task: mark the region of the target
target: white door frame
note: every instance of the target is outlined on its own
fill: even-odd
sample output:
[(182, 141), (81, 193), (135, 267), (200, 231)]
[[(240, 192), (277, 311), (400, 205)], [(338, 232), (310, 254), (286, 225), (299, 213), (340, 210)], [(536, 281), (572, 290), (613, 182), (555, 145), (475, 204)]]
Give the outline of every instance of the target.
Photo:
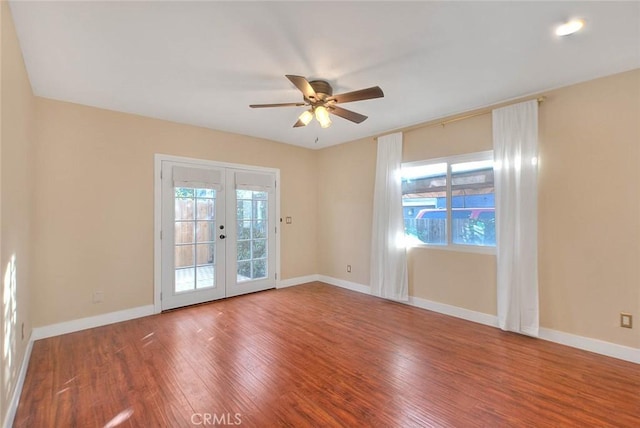
[(161, 298), (161, 283), (162, 277), (161, 254), (162, 244), (161, 240), (162, 220), (162, 182), (161, 173), (163, 161), (169, 161), (194, 164), (194, 166), (208, 166), (224, 168), (231, 168), (275, 173), (276, 179), (275, 204), (276, 216), (276, 230), (275, 241), (276, 249), (275, 260), (276, 288), (280, 283), (280, 234), (280, 170), (276, 168), (271, 168), (240, 164), (221, 162), (202, 159), (184, 157), (162, 154), (154, 154), (154, 313), (159, 313), (162, 311)]

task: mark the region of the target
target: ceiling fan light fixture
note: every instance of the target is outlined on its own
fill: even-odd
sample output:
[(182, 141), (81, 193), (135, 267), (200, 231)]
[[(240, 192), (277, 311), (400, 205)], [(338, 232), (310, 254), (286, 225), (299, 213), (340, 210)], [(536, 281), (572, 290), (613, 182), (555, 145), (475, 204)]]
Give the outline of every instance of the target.
[(577, 32), (583, 28), (585, 23), (584, 20), (578, 19), (573, 19), (562, 24), (556, 27), (555, 34), (558, 36), (567, 36), (573, 34)]
[(322, 129), (323, 128), (327, 128), (331, 126), (332, 122), (330, 118), (327, 118), (326, 121), (320, 123)]
[(331, 124), (331, 120), (329, 116), (329, 113), (326, 107), (322, 106), (319, 106), (315, 108), (315, 116), (322, 128), (328, 128)]
[(299, 117), (299, 119), (305, 126), (309, 124), (313, 118), (314, 116), (312, 110), (305, 110)]

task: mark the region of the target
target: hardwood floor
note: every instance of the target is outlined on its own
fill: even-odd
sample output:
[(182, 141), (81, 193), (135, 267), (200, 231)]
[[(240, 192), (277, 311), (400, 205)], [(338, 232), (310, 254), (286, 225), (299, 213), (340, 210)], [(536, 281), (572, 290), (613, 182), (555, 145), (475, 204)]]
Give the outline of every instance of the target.
[(638, 365), (526, 337), (323, 284), (311, 284), (247, 295), (35, 342), (15, 422), (15, 427), (172, 427), (237, 425), (264, 427), (282, 426), (411, 427), (537, 426), (588, 427), (640, 427), (640, 369)]

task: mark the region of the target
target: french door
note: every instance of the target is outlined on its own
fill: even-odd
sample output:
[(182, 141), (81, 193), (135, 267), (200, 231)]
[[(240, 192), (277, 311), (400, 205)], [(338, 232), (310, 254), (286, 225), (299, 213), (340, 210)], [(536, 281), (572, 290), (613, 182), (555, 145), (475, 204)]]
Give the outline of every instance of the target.
[(207, 164), (187, 163), (162, 160), (161, 165), (161, 306), (164, 310), (267, 289), (275, 287), (275, 241), (276, 228), (275, 173), (257, 170), (212, 166)]

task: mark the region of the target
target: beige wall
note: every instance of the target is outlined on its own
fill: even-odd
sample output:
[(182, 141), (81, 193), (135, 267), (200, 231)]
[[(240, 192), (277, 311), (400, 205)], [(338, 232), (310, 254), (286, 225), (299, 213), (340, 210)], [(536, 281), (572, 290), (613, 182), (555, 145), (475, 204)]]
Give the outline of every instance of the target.
[[(319, 273), (332, 277), (369, 285), (369, 264), (373, 202), (372, 198), (375, 175), (376, 151), (375, 142), (369, 138), (346, 144), (335, 146), (318, 151), (318, 206), (319, 210), (318, 227), (318, 257)], [(346, 272), (346, 265), (352, 265), (351, 273)]]
[[(159, 153), (251, 165), (281, 168), (281, 215), (293, 217), (293, 223), (281, 227), (281, 275), (283, 279), (314, 274), (318, 271), (316, 263), (316, 225), (317, 221), (316, 154), (311, 150), (254, 138), (51, 100), (37, 98), (37, 142), (35, 152), (35, 172), (34, 256), (38, 262), (34, 269), (33, 323), (39, 326), (145, 305), (153, 304), (153, 282), (154, 154)], [(92, 304), (93, 290), (104, 291), (104, 303)]]
[[(633, 347), (640, 348), (640, 337), (636, 329), (619, 328), (619, 313), (625, 311), (640, 319), (640, 139), (640, 69), (544, 93), (548, 97), (540, 109), (539, 238), (539, 254), (541, 326), (560, 331)], [(368, 285), (371, 213), (376, 144), (371, 138), (321, 150), (319, 154), (319, 201), (321, 212), (319, 223), (319, 265), (321, 274)], [(410, 295), (489, 314), (496, 314), (496, 275), (495, 256), (415, 247), (409, 251)], [(405, 132), (403, 160), (413, 161), (492, 149), (491, 116), (487, 114), (441, 126), (423, 126)], [(357, 260), (357, 271), (348, 275), (343, 268), (347, 260)]]
[[(1, 16), (0, 73), (0, 258), (2, 290), (2, 358), (0, 405), (0, 420), (5, 421), (10, 399), (16, 386), (16, 382), (31, 331), (29, 295), (31, 287), (30, 270), (33, 264), (29, 246), (30, 236), (31, 192), (33, 186), (31, 171), (31, 162), (34, 118), (35, 114), (33, 94), (29, 83), (10, 12), (7, 3), (2, 1), (0, 5)], [(12, 259), (15, 260), (15, 278), (10, 275)], [(24, 339), (21, 331), (24, 322)]]
[(640, 69), (553, 91), (540, 109), (539, 235), (540, 320), (544, 327), (640, 348), (640, 336), (637, 323), (634, 329), (619, 328), (619, 312), (628, 312), (640, 320)]

